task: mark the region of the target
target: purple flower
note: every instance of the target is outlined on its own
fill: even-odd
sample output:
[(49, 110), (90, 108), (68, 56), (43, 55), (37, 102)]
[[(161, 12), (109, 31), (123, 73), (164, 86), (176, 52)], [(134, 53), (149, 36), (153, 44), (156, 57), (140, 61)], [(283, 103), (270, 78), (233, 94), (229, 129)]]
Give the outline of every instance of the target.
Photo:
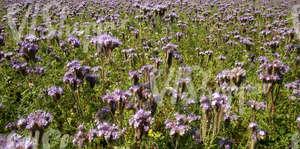
[(175, 12), (170, 12), (170, 13), (165, 15), (164, 17), (165, 21), (170, 21), (172, 24), (175, 20), (176, 19), (179, 17)]
[(254, 100), (250, 100), (245, 104), (247, 105), (253, 109), (258, 110), (256, 111), (261, 110), (265, 110), (266, 106), (264, 102), (259, 102)]
[(26, 118), (23, 118), (23, 117), (18, 120), (16, 124), (19, 128), (25, 127), (25, 129), (32, 130), (30, 131), (35, 132), (37, 130), (42, 131), (48, 127), (51, 123), (53, 120), (53, 119), (50, 113), (47, 113), (41, 110), (38, 110), (34, 112), (29, 114)]
[(144, 72), (144, 71), (148, 72), (152, 71), (153, 67), (152, 65), (144, 65), (143, 67), (142, 65), (141, 71)]
[(29, 60), (36, 61), (37, 61), (37, 59), (36, 55), (38, 51), (39, 47), (37, 43), (32, 42), (28, 42), (24, 41), (20, 43), (19, 55), (25, 58), (26, 61), (31, 61)]
[(146, 111), (142, 109), (141, 109), (137, 111), (136, 111), (135, 115), (129, 120), (129, 125), (133, 126), (136, 129), (141, 129), (145, 132), (148, 132), (150, 128), (150, 127), (153, 123), (154, 119), (151, 117), (151, 113), (150, 111)]
[(226, 60), (226, 57), (224, 56), (218, 56), (218, 59), (221, 60)]
[(87, 134), (89, 142), (92, 142), (97, 135), (98, 131), (95, 129), (91, 129), (87, 132), (89, 133)]
[(269, 63), (269, 62), (268, 58), (264, 56), (261, 56), (257, 58), (257, 61), (261, 62), (260, 63), (260, 64)]
[(14, 59), (9, 63), (9, 67), (10, 66), (17, 71), (22, 72), (20, 73), (25, 74), (26, 70), (27, 64), (26, 62), (22, 63), (17, 60), (18, 59)]
[(250, 123), (249, 124), (249, 128), (253, 129), (254, 131), (258, 126), (256, 122), (252, 122)]
[(32, 130), (39, 129), (37, 130), (42, 130), (48, 127), (52, 121), (53, 119), (50, 113), (47, 113), (43, 111), (39, 110), (35, 111), (35, 112), (30, 114), (26, 119), (27, 125), (26, 124), (26, 129)]
[(223, 138), (219, 141), (220, 148), (230, 149), (232, 144), (233, 144), (233, 141), (231, 139), (227, 139)]
[(295, 80), (294, 82), (288, 83), (285, 85), (285, 87), (292, 91), (292, 96), (290, 96), (290, 99), (297, 99), (295, 100), (300, 101), (300, 80)]
[(267, 136), (266, 135), (265, 131), (261, 130), (258, 130), (257, 135), (259, 139), (263, 139)]
[(89, 140), (89, 136), (85, 133), (83, 129), (83, 125), (82, 124), (78, 126), (78, 130), (74, 137), (72, 142), (77, 145), (78, 145), (79, 148), (81, 148), (84, 143), (87, 142), (88, 138)]
[(150, 60), (154, 62), (157, 69), (158, 67), (159, 69), (160, 64), (162, 63), (162, 59), (155, 57), (151, 57)]
[(290, 68), (286, 65), (281, 62), (282, 61), (277, 60), (273, 60), (273, 61), (271, 64), (268, 60), (263, 59), (263, 63), (261, 63), (260, 68), (258, 71), (259, 79), (260, 79), (264, 82), (262, 83), (270, 83), (272, 84), (277, 83), (282, 80), (284, 75), (288, 72)]
[(178, 47), (179, 46), (172, 43), (168, 43), (168, 44), (162, 47), (163, 50), (167, 52), (169, 52), (177, 50)]
[(110, 141), (119, 139), (121, 135), (120, 132), (119, 128), (113, 124), (113, 125), (110, 124), (106, 122), (105, 122), (98, 124), (97, 128), (98, 134), (96, 135), (101, 136), (102, 136), (106, 139), (104, 140)]
[(212, 106), (218, 108), (227, 106), (226, 105), (227, 100), (228, 102), (228, 97), (224, 94), (220, 94), (217, 92), (216, 92), (212, 94), (212, 104), (211, 104)]
[[(80, 62), (78, 60), (74, 60), (70, 62), (65, 66), (69, 69), (68, 70), (65, 74), (63, 78), (63, 82), (71, 85), (72, 89), (75, 89), (79, 87), (79, 86), (83, 81), (83, 80), (88, 74), (91, 68), (88, 66), (82, 66)], [(92, 81), (91, 79), (90, 81)]]
[(5, 137), (1, 135), (0, 136), (0, 148), (11, 149), (31, 149), (35, 146), (34, 143), (33, 141), (32, 143), (32, 139), (25, 137), (23, 137), (18, 134), (13, 132), (9, 136)]
[(67, 44), (63, 41), (59, 41), (59, 45), (63, 51), (66, 51), (67, 49)]
[(204, 96), (200, 98), (200, 106), (205, 113), (206, 111), (211, 109), (212, 106), (211, 105), (209, 98), (206, 96)]
[(228, 112), (226, 112), (224, 116), (224, 120), (227, 121), (231, 122), (234, 121), (238, 120), (239, 118), (239, 116), (235, 114), (236, 113), (231, 114)]
[(77, 78), (76, 75), (74, 75), (72, 71), (67, 71), (64, 76), (63, 78), (63, 82), (71, 85), (71, 87), (73, 90), (79, 87), (79, 86), (82, 82), (82, 80)]
[(4, 37), (2, 36), (0, 36), (0, 47), (5, 45)]
[(51, 87), (45, 90), (46, 91), (48, 96), (52, 97), (56, 100), (60, 99), (61, 95), (62, 97), (63, 92), (63, 88), (54, 86), (51, 86)]
[(168, 133), (172, 136), (177, 134), (181, 136), (182, 136), (191, 128), (187, 125), (184, 125), (176, 122), (176, 121), (171, 120), (167, 120), (165, 121), (166, 129), (170, 129), (170, 133)]
[(106, 118), (109, 114), (110, 110), (108, 106), (103, 107), (100, 111), (100, 109), (96, 112), (95, 117), (95, 121), (96, 123), (100, 123), (100, 120), (102, 120)]
[(95, 45), (99, 45), (102, 52), (103, 51), (112, 50), (117, 47), (121, 44), (119, 40), (118, 39), (106, 34), (102, 34), (104, 35), (101, 35), (97, 37), (92, 38), (90, 42)]
[(97, 82), (97, 78), (100, 76), (97, 74), (89, 74), (85, 76), (85, 78), (89, 83), (91, 88), (95, 88), (94, 87)]
[(115, 97), (113, 94), (105, 94), (107, 95), (103, 95), (102, 98), (103, 100), (110, 104), (111, 103), (115, 103), (120, 99), (116, 98)]
[(243, 69), (239, 67), (235, 68), (231, 69), (233, 70), (224, 70), (217, 75), (215, 79), (219, 86), (223, 88), (223, 89), (230, 90), (236, 90), (236, 87), (238, 90), (238, 88), (245, 79), (246, 77), (246, 71)]
[(194, 121), (200, 121), (201, 120), (201, 116), (193, 114), (188, 114), (187, 117), (188, 122), (190, 123)]
[(35, 35), (31, 34), (28, 34), (24, 36), (23, 35), (22, 39), (28, 42), (37, 42), (39, 40)]
[(38, 66), (36, 66), (32, 68), (33, 67), (31, 67), (27, 69), (26, 68), (26, 73), (29, 74), (41, 75), (45, 75), (45, 71), (44, 67)]
[(176, 120), (167, 120), (165, 121), (166, 129), (170, 129), (170, 135), (172, 136), (177, 134), (178, 135), (183, 136), (190, 128), (188, 124), (194, 121), (196, 121), (201, 120), (201, 116), (196, 115), (192, 114), (185, 115), (183, 114), (175, 113), (174, 116)]
[(22, 117), (22, 118), (19, 119), (16, 124), (18, 126), (16, 127), (22, 128), (22, 127), (26, 126), (27, 122), (27, 120), (26, 119)]
[(68, 39), (67, 38), (69, 44), (70, 44), (75, 48), (79, 48), (81, 44), (78, 38), (73, 36), (69, 36)]
[(5, 129), (12, 129), (16, 127), (16, 123), (14, 122), (9, 122), (5, 127)]

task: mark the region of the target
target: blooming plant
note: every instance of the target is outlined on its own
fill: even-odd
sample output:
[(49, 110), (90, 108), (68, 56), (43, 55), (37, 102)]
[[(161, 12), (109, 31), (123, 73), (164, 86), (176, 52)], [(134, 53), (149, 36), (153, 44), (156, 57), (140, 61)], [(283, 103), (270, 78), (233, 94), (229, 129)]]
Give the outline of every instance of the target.
[(15, 0), (0, 0), (0, 148), (65, 148), (69, 149), (78, 148), (94, 149), (99, 148), (164, 148), (214, 148), (270, 148), (274, 149), (289, 148), (297, 148), (300, 124), (300, 84), (299, 80), (300, 50), (297, 25), (300, 3), (296, 0), (149, 0)]

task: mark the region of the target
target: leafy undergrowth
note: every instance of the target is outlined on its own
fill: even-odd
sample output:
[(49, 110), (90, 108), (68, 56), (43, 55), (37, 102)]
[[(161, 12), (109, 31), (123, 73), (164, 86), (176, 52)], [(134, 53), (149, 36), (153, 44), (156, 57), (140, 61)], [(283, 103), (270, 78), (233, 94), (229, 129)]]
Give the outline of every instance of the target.
[(299, 79), (300, 47), (294, 21), (298, 19), (292, 9), (296, 1), (258, 1), (230, 0), (202, 1), (168, 0), (164, 1), (88, 0), (80, 2), (59, 0), (55, 1), (4, 1), (0, 1), (0, 67), (0, 148), (150, 148), (279, 148), (297, 148), (299, 143), (300, 111), (300, 83)]

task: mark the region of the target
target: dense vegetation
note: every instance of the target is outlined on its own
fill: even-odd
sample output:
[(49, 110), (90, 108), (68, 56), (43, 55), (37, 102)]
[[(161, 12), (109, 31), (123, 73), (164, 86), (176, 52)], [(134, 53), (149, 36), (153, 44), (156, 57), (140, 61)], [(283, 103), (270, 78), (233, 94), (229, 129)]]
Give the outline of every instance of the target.
[(299, 35), (296, 22), (300, 20), (299, 15), (292, 9), (298, 1), (284, 0), (273, 1), (259, 0), (153, 0), (149, 1), (135, 0), (87, 0), (80, 2), (73, 0), (60, 0), (56, 1), (46, 0), (1, 0), (0, 8), (0, 148), (16, 148), (20, 149), (35, 148), (178, 148), (274, 148), (278, 149), (299, 147), (300, 111), (300, 54)]

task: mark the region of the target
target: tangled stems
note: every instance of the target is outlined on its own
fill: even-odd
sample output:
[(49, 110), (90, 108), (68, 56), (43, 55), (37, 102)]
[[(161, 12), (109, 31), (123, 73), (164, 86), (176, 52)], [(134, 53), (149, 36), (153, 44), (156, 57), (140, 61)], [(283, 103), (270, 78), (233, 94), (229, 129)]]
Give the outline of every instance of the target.
[(175, 133), (174, 139), (175, 137), (175, 149), (177, 149), (179, 144), (180, 135), (176, 134)]
[(276, 101), (279, 96), (280, 92), (281, 84), (271, 84), (268, 89), (267, 93), (265, 94), (265, 98), (266, 98), (268, 102), (269, 100), (268, 105), (269, 121), (273, 123), (273, 131), (276, 132), (276, 125), (275, 127), (276, 119)]
[(215, 109), (214, 112), (214, 123), (212, 135), (213, 138), (218, 134), (221, 126), (221, 122), (223, 121), (224, 113), (224, 109), (225, 111), (224, 107), (219, 107)]
[(209, 111), (205, 111), (205, 113), (203, 115), (202, 126), (201, 124), (202, 128), (202, 133), (203, 141), (206, 142), (208, 138), (206, 137), (210, 134), (208, 134), (209, 131), (207, 130), (210, 130), (210, 113)]

